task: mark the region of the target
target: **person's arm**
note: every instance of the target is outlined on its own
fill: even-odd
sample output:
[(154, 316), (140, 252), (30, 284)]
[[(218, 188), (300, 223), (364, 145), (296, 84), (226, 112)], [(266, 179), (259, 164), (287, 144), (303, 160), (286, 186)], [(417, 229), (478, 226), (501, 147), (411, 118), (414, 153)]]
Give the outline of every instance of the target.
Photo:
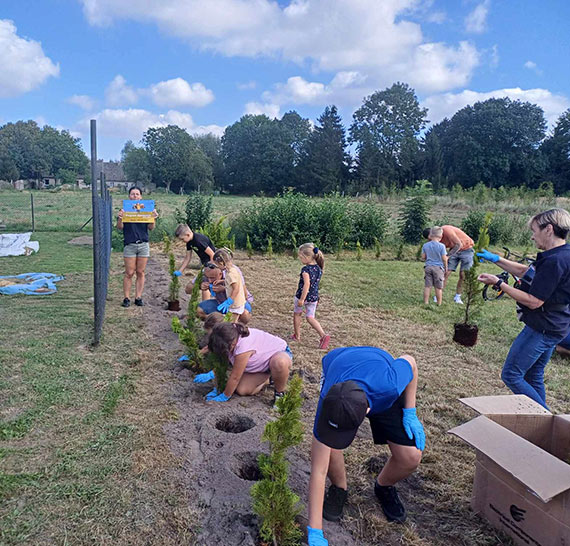
[(518, 277), (522, 277), (526, 273), (530, 266), (516, 262), (500, 257), (500, 258), (496, 264), (504, 270)]
[(457, 253), (461, 249), (462, 243), (460, 239), (457, 235), (453, 234), (448, 234), (448, 238), (450, 243), (450, 246), (448, 254), (450, 256), (452, 256)]
[(123, 221), (123, 217), (124, 211), (125, 210), (121, 209), (118, 214), (117, 225), (116, 224), (117, 229), (121, 230), (122, 231), (124, 227)]
[(192, 251), (191, 250), (187, 250), (183, 261), (179, 269), (177, 270), (182, 273), (188, 265), (190, 263), (192, 255)]
[(427, 257), (425, 252), (422, 252), (421, 257), (422, 261), (426, 261)]
[(308, 273), (303, 271), (302, 275), (303, 283), (303, 287), (301, 295), (298, 302), (299, 306), (300, 306), (304, 305), (310, 286), (310, 277)]
[(416, 396), (418, 380), (418, 372), (417, 365), (414, 358), (408, 357), (406, 354), (398, 358), (408, 361), (412, 369), (413, 377), (409, 384), (406, 387), (403, 393), (404, 395), (404, 408), (416, 408)]
[[(148, 228), (149, 230), (153, 230), (154, 229), (156, 225), (155, 221), (152, 221), (154, 222), (148, 224)], [(156, 210), (152, 211), (153, 220), (155, 220), (158, 218), (158, 214)]]
[(214, 252), (214, 251), (209, 246), (205, 248), (205, 252), (209, 257), (211, 262), (212, 260), (213, 262)]
[(442, 259), (444, 266), (444, 271), (447, 271), (448, 265), (448, 256), (444, 254), (443, 256), (442, 254)]
[[(530, 309), (536, 309), (540, 307), (544, 304), (544, 301), (528, 293), (507, 284), (504, 281), (500, 286), (501, 290), (515, 300)], [(497, 276), (485, 273), (478, 275), (478, 280), (488, 285), (495, 285), (499, 280)]]
[(316, 529), (323, 529), (323, 524), (322, 519), (323, 505), (325, 493), (325, 487), (331, 452), (331, 448), (319, 442), (313, 435), (311, 451), (311, 469), (309, 485), (309, 505), (308, 509), (309, 521), (309, 527)]
[(224, 396), (231, 397), (234, 393), (244, 372), (250, 357), (254, 354), (254, 350), (238, 354), (235, 358), (231, 373), (224, 390)]
[(239, 295), (240, 288), (242, 284), (236, 281), (231, 284), (231, 289), (232, 289), (230, 297), (233, 301), (236, 301)]

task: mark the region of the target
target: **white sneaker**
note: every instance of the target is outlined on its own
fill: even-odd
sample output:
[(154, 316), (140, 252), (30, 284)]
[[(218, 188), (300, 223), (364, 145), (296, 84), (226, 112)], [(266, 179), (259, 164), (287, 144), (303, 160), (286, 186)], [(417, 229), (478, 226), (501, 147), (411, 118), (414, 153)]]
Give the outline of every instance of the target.
[(454, 297), (454, 302), (458, 304), (463, 305), (463, 300), (462, 302), (461, 296), (460, 294), (456, 294)]
[(435, 296), (433, 296), (433, 302), (436, 303), (437, 303), (437, 297)]

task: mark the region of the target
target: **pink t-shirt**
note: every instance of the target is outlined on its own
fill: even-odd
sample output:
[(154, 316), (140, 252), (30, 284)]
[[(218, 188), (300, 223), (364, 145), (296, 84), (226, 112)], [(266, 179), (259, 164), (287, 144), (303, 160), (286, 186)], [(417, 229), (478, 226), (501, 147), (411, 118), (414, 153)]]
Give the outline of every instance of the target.
[(285, 351), (287, 344), (283, 339), (259, 329), (249, 328), (249, 336), (239, 338), (232, 354), (228, 355), (232, 366), (236, 356), (245, 352), (255, 351), (250, 357), (245, 369), (245, 372), (251, 373), (264, 372), (268, 371), (269, 367), (269, 361), (276, 353)]

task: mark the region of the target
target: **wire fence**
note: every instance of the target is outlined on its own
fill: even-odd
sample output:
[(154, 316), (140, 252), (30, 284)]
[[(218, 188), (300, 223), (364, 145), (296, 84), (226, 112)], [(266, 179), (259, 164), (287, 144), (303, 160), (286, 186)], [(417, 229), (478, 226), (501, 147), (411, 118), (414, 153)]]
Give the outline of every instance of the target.
[(112, 217), (112, 199), (107, 188), (103, 186), (103, 197), (96, 195), (92, 197), (93, 213), (93, 218), (98, 218), (94, 223), (93, 238), (94, 276), (94, 344), (97, 345), (100, 341), (105, 314), (105, 309), (107, 296), (110, 265), (111, 247)]
[(2, 190), (0, 194), (0, 227), (6, 232), (47, 231), (63, 231), (76, 232), (80, 230), (91, 231), (92, 203), (91, 192), (87, 190), (67, 191), (50, 191), (46, 190), (28, 191)]

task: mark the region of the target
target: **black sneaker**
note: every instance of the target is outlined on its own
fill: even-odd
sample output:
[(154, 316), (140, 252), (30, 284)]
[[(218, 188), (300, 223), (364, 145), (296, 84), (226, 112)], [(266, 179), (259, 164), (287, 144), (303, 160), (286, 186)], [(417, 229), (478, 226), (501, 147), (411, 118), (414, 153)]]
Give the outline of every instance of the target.
[(125, 297), (121, 305), (122, 307), (126, 307), (125, 308), (130, 306), (130, 299)]
[(380, 486), (377, 481), (375, 481), (374, 490), (375, 494), (381, 505), (384, 513), (388, 521), (395, 521), (401, 523), (405, 521), (407, 516), (405, 507), (404, 507), (399, 498), (396, 488), (393, 486)]
[(344, 505), (347, 499), (347, 490), (338, 487), (331, 484), (325, 497), (323, 508), (323, 517), (329, 521), (338, 521), (342, 515)]
[(274, 409), (278, 409), (277, 406), (277, 401), (280, 399), (282, 399), (285, 393), (283, 392), (274, 391), (274, 398), (272, 408)]
[(142, 298), (135, 298), (135, 302), (134, 302), (136, 306), (144, 306), (144, 302), (143, 302)]

